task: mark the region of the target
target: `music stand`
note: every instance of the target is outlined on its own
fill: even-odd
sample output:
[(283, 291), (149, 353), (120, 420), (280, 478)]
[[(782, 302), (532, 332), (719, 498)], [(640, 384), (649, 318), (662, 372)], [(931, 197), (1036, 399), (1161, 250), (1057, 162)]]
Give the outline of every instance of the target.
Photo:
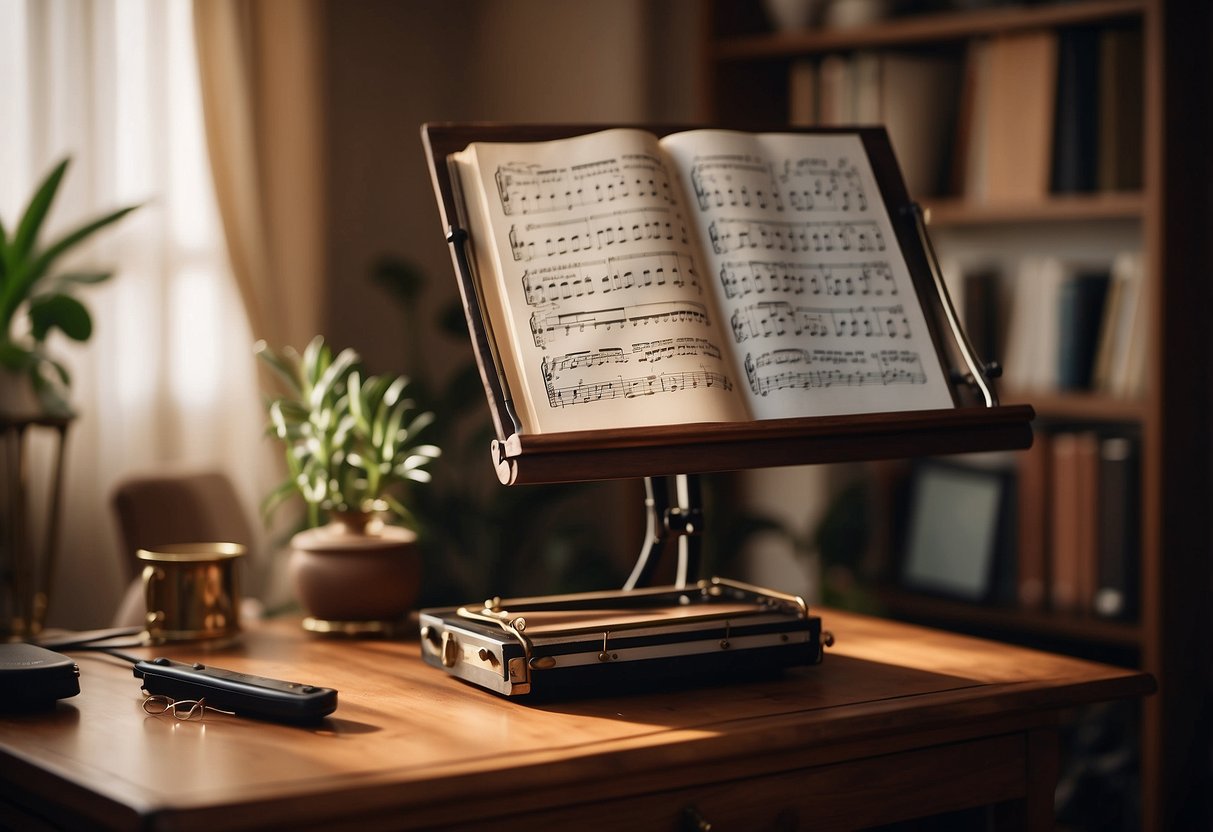
[[(523, 433), (482, 312), (482, 307), (449, 159), (473, 142), (536, 142), (572, 137), (605, 129), (606, 125), (425, 124), (421, 136), (496, 436), (490, 448), (492, 466), (502, 484), (552, 483), (643, 477), (646, 490), (646, 538), (623, 592), (635, 593), (651, 579), (662, 552), (673, 548), (679, 559), (674, 591), (696, 587), (702, 593), (799, 608), (809, 618), (803, 600), (731, 582), (698, 581), (699, 545), (704, 519), (695, 474), (785, 465), (889, 459), (1029, 447), (1034, 413), (1030, 405), (999, 405), (991, 380), (1000, 368), (981, 362), (968, 341), (947, 292), (926, 228), (922, 210), (909, 199), (884, 128), (824, 128), (778, 132), (854, 133), (862, 140), (941, 361), (947, 372), (954, 408), (735, 422), (718, 422), (552, 433)], [(477, 638), (498, 630), (524, 646), (525, 664), (536, 661), (526, 636), (516, 625), (523, 610), (551, 611), (553, 603), (582, 604), (565, 595), (558, 599), (520, 599), (507, 610), (497, 598), (478, 610), (461, 608), (455, 616), (485, 625)], [(452, 620), (423, 614), (425, 658), (452, 671), (467, 651), (453, 649), (446, 640)], [(505, 685), (486, 685), (506, 694), (529, 691), (531, 676), (520, 663), (517, 684), (511, 688), (509, 659), (493, 672), (506, 672)], [(608, 598), (586, 596), (585, 603), (619, 602), (618, 592)], [(683, 128), (644, 126), (659, 137)]]

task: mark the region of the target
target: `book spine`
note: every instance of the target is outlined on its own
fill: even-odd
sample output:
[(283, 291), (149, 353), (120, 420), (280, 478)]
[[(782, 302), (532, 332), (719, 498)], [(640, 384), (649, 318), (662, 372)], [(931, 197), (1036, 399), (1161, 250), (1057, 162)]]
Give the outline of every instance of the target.
[(1085, 390), (1090, 388), (1110, 278), (1107, 272), (1079, 273), (1064, 280), (1058, 290), (1057, 387), (1062, 390)]
[(1017, 473), (1017, 599), (1020, 606), (1027, 609), (1043, 609), (1048, 599), (1048, 567), (1051, 536), (1052, 503), (1050, 467), (1051, 461), (1051, 436), (1042, 430), (1035, 435), (1032, 447), (1020, 455)]
[(1075, 612), (1079, 609), (1080, 557), (1082, 538), (1080, 511), (1082, 504), (1079, 477), (1079, 442), (1077, 433), (1065, 432), (1054, 436), (1051, 467), (1052, 518), (1049, 569), (1049, 593), (1050, 607), (1057, 612)]
[(1077, 507), (1076, 606), (1078, 612), (1089, 613), (1093, 610), (1097, 587), (1099, 533), (1100, 471), (1100, 439), (1094, 432), (1084, 431), (1076, 436), (1076, 483), (1078, 491), (1075, 501)]
[(1083, 27), (1060, 31), (1058, 50), (1058, 72), (1051, 186), (1054, 193), (1090, 192), (1095, 190), (1097, 182), (1098, 107), (1099, 53), (1099, 33), (1095, 29)]
[(967, 272), (963, 277), (962, 314), (967, 335), (981, 359), (985, 361), (1002, 361), (1001, 302), (1000, 294), (1001, 278), (997, 271), (990, 269)]
[(817, 63), (810, 59), (802, 59), (793, 62), (789, 70), (788, 116), (790, 124), (794, 126), (812, 126), (818, 123), (818, 100), (819, 96)]
[(991, 201), (1033, 200), (1044, 197), (1049, 191), (1052, 154), (1054, 103), (1057, 79), (1057, 34), (1049, 29), (996, 35), (991, 39), (987, 83), (984, 91), (989, 100), (985, 108), (984, 143), (979, 175), (984, 179), (984, 197)]
[(1136, 28), (1108, 28), (1101, 33), (1099, 49), (1099, 113), (1098, 188), (1107, 191), (1123, 191), (1141, 188), (1143, 180), (1144, 102), (1143, 68), (1143, 38), (1141, 30)]
[(1102, 439), (1099, 449), (1099, 530), (1097, 582), (1093, 603), (1094, 612), (1100, 616), (1112, 618), (1132, 618), (1137, 612), (1136, 588), (1140, 545), (1140, 447), (1135, 437), (1113, 436)]

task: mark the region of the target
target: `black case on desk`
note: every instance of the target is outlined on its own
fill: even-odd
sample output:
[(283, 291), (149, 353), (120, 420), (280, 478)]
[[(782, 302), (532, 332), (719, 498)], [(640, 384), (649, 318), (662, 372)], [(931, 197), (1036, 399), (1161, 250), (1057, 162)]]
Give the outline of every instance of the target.
[(684, 588), (668, 587), (504, 600), (494, 598), (482, 607), (422, 610), (420, 622), (424, 661), (466, 681), (507, 696), (546, 695), (657, 686), (695, 681), (705, 683), (739, 681), (792, 666), (818, 664), (822, 656), (821, 619), (810, 615), (803, 599), (717, 578)]

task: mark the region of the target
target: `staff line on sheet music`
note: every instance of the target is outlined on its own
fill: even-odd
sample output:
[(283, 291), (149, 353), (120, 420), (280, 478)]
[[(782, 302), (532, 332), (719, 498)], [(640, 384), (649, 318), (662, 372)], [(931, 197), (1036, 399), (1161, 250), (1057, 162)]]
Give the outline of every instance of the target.
[(680, 337), (634, 343), (630, 348), (614, 347), (580, 351), (544, 359), (544, 372), (556, 372), (616, 364), (627, 364), (634, 362), (654, 364), (667, 359), (678, 357), (704, 357), (719, 360), (722, 354), (719, 346), (704, 338), (690, 337)]
[(654, 157), (640, 154), (625, 154), (617, 158), (595, 160), (566, 167), (546, 168), (535, 163), (517, 162), (500, 165), (493, 176), (504, 215), (511, 216), (531, 215), (571, 210), (582, 207), (611, 203), (632, 198), (656, 198), (668, 204), (674, 202), (668, 170), (662, 162)]
[(785, 301), (764, 301), (736, 308), (729, 321), (737, 344), (756, 338), (780, 337), (789, 334), (813, 337), (888, 338), (911, 338), (912, 334), (904, 307), (900, 305), (866, 307), (862, 305), (843, 308), (832, 308), (797, 306)]
[(826, 159), (810, 158), (795, 160), (787, 159), (775, 163), (745, 155), (696, 157), (692, 166), (690, 177), (696, 204), (702, 213), (725, 208), (802, 213), (821, 211), (840, 212), (867, 211), (868, 199), (857, 167), (842, 158), (835, 167)]
[(668, 286), (679, 289), (692, 288), (698, 294), (702, 292), (693, 260), (690, 256), (670, 250), (634, 254), (525, 271), (522, 278), (524, 295), (528, 306), (540, 306), (546, 303), (593, 295), (633, 289), (640, 290), (656, 290)]
[(690, 322), (706, 326), (711, 325), (706, 305), (692, 301), (664, 301), (658, 302), (564, 313), (554, 312), (535, 312), (529, 321), (536, 347), (544, 348), (551, 338), (571, 335), (574, 331), (581, 332), (599, 330), (676, 322)]
[(887, 247), (877, 221), (811, 221), (807, 222), (734, 219), (726, 218), (713, 221), (708, 228), (709, 241), (715, 253), (721, 255), (750, 250), (782, 251), (790, 253), (883, 252)]
[(605, 400), (640, 398), (665, 393), (700, 390), (730, 392), (733, 388), (733, 382), (724, 373), (703, 369), (692, 371), (674, 371), (626, 378), (621, 376), (601, 381), (583, 382), (562, 387), (555, 386), (553, 377), (544, 373), (550, 408), (555, 408), (572, 406)]
[[(780, 349), (755, 356), (747, 354), (744, 364), (750, 388), (755, 394), (765, 396), (775, 391), (789, 389), (826, 388), (836, 386), (885, 386), (897, 384), (919, 385), (927, 383), (919, 353), (907, 350), (882, 350), (869, 353), (863, 351)], [(772, 372), (762, 373), (766, 368), (775, 368)]]
[(889, 261), (879, 261), (833, 264), (802, 264), (778, 261), (746, 260), (742, 261), (726, 261), (721, 268), (719, 277), (727, 299), (739, 299), (754, 294), (773, 294), (843, 296), (871, 296), (896, 295), (898, 291)]
[(580, 218), (511, 226), (508, 236), (514, 261), (526, 261), (575, 254), (579, 252), (601, 250), (626, 243), (672, 241), (685, 245), (689, 243), (689, 236), (685, 224), (669, 208), (647, 207), (649, 208), (626, 209)]

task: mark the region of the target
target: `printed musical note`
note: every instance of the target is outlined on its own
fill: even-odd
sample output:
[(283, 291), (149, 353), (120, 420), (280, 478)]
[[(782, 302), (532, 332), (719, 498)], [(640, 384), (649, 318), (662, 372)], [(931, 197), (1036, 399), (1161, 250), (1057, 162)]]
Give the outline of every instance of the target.
[(552, 338), (569, 335), (575, 331), (580, 332), (649, 325), (688, 322), (704, 326), (710, 326), (710, 319), (705, 304), (688, 301), (664, 301), (653, 303), (579, 311), (570, 313), (550, 312), (535, 312), (530, 319), (530, 325), (535, 345), (540, 348), (546, 347)]
[(721, 255), (737, 251), (761, 249), (791, 253), (806, 252), (822, 253), (839, 251), (860, 253), (885, 250), (885, 240), (876, 221), (834, 221), (792, 222), (733, 219), (719, 219), (709, 225), (709, 239), (715, 253)]
[(901, 306), (867, 308), (863, 306), (837, 308), (794, 306), (786, 301), (764, 301), (737, 307), (729, 320), (737, 344), (751, 339), (778, 337), (789, 335), (814, 337), (831, 336), (838, 338), (886, 338), (910, 337), (909, 321)]
[(596, 382), (582, 382), (558, 388), (544, 368), (549, 407), (560, 408), (612, 399), (627, 399), (660, 394), (703, 389), (725, 393), (732, 391), (733, 383), (726, 374), (705, 369), (693, 371), (669, 372), (626, 378), (621, 376)]
[(640, 154), (626, 154), (619, 157), (573, 165), (569, 167), (545, 168), (537, 164), (517, 162), (498, 166), (495, 175), (496, 188), (505, 215), (514, 216), (571, 210), (577, 207), (596, 205), (633, 197), (658, 198), (668, 204), (673, 202), (669, 173), (661, 161), (651, 156)]
[(633, 344), (633, 354), (638, 356), (638, 361), (654, 364), (666, 359), (693, 356), (720, 359), (722, 355), (719, 347), (706, 339), (693, 337), (680, 337), (648, 342)]
[(697, 157), (691, 171), (691, 183), (700, 211), (723, 208), (754, 207), (764, 210), (770, 207), (777, 211), (783, 211), (769, 165), (762, 161), (745, 155), (734, 156)]
[(908, 339), (912, 338), (908, 316), (903, 306), (896, 305), (885, 307), (874, 307), (873, 311), (878, 315), (886, 333), (891, 337), (902, 337)]
[(606, 293), (628, 289), (642, 291), (671, 287), (677, 289), (693, 289), (697, 295), (702, 292), (692, 258), (672, 250), (579, 262), (569, 266), (549, 267), (524, 271), (522, 279), (524, 295), (528, 306), (535, 306), (593, 295), (597, 292)]
[[(550, 302), (570, 299), (594, 294), (598, 280), (584, 264), (570, 268), (551, 268), (524, 272), (522, 279), (524, 295), (528, 306), (537, 306)], [(605, 265), (605, 261), (599, 261), (600, 265)]]
[(679, 289), (689, 287), (701, 292), (693, 261), (689, 256), (670, 251), (607, 258), (606, 273), (601, 279), (602, 292), (608, 292), (639, 288), (661, 287), (669, 285)]
[(750, 260), (746, 261), (726, 261), (720, 271), (721, 284), (728, 299), (739, 299), (752, 295), (775, 294), (841, 296), (868, 296), (897, 295), (897, 290), (890, 264), (886, 261), (834, 264), (806, 264)]
[(750, 388), (757, 395), (765, 396), (779, 390), (898, 384), (923, 385), (927, 380), (919, 354), (909, 350), (884, 350), (869, 352), (854, 350), (780, 349), (754, 356), (747, 353), (744, 364)]
[(629, 358), (622, 348), (601, 348), (593, 351), (588, 350), (571, 353), (550, 359), (544, 358), (542, 364), (545, 377), (551, 377), (559, 371), (597, 367), (612, 364), (625, 364), (629, 362)]
[(542, 360), (544, 373), (549, 376), (554, 376), (561, 372), (580, 369), (586, 369), (608, 365), (638, 363), (656, 364), (664, 360), (677, 357), (705, 357), (717, 360), (721, 359), (721, 350), (717, 345), (703, 338), (689, 337), (680, 337), (633, 343), (629, 351), (621, 347), (603, 348), (575, 352)]
[(688, 235), (685, 225), (671, 210), (663, 208), (624, 210), (582, 218), (510, 227), (509, 238), (514, 261), (528, 261), (603, 249), (628, 242), (676, 241), (687, 245)]
[(797, 212), (825, 211), (867, 211), (868, 202), (857, 167), (844, 158), (833, 168), (827, 160), (818, 158), (805, 158), (794, 161), (785, 159), (778, 180), (790, 206)]

